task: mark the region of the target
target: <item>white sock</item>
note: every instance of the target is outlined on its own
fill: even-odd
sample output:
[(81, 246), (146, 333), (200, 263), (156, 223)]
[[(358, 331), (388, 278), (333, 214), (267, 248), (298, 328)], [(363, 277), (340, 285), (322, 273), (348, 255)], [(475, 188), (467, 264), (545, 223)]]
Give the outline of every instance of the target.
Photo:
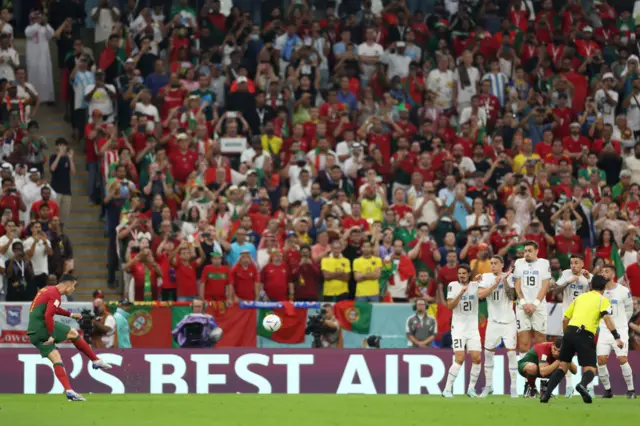
[(611, 388), (610, 379), (608, 370), (607, 365), (599, 365), (598, 368), (598, 376), (600, 381), (606, 390), (610, 390)]
[(476, 384), (478, 379), (481, 372), (481, 364), (472, 364), (472, 366), (470, 370), (470, 379), (468, 389), (469, 390), (475, 389)]
[(566, 376), (565, 374), (566, 387), (573, 387), (572, 382), (573, 374), (570, 372), (572, 371), (567, 371)]
[(445, 391), (450, 392), (452, 391), (453, 383), (454, 383), (461, 368), (461, 365), (455, 362), (453, 362), (449, 370), (445, 387)]
[(621, 368), (623, 376), (623, 377), (627, 385), (628, 390), (630, 391), (634, 390), (633, 375), (633, 373), (630, 365), (628, 362), (620, 366), (622, 367)]
[(484, 354), (485, 358), (484, 362), (485, 380), (485, 387), (492, 388), (493, 382), (493, 378), (494, 360), (495, 352), (491, 351), (485, 349)]
[(510, 387), (511, 393), (515, 393), (517, 390), (518, 366), (518, 362), (517, 355), (515, 351), (508, 351), (507, 354), (508, 360), (508, 364), (510, 376)]

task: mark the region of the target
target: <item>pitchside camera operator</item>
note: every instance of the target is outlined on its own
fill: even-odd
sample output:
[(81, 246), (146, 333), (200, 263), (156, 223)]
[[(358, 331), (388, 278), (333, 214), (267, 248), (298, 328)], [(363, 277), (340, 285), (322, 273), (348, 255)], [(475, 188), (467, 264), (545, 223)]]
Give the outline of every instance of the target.
[(172, 332), (172, 334), (181, 348), (211, 348), (221, 339), (223, 330), (218, 326), (213, 316), (206, 313), (207, 304), (202, 298), (196, 297), (192, 302), (191, 308), (192, 312), (183, 318)]
[(320, 312), (316, 315), (310, 316), (308, 320), (305, 332), (307, 334), (311, 334), (314, 339), (312, 344), (312, 348), (335, 348), (339, 347), (340, 333), (340, 326), (334, 314), (333, 309), (331, 304), (327, 303), (322, 305)]

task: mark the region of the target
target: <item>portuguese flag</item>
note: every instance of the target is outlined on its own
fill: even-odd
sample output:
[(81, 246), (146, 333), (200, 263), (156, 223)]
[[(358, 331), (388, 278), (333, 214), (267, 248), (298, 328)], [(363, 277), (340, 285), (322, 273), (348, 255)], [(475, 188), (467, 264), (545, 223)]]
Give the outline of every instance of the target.
[[(254, 309), (242, 309), (237, 305), (227, 307), (224, 302), (212, 302), (207, 309), (207, 313), (213, 316), (217, 324), (223, 331), (222, 339), (216, 344), (216, 348), (225, 347), (256, 347), (256, 332), (255, 328), (256, 314)], [(191, 309), (190, 305), (182, 306), (174, 306), (165, 310), (170, 310), (171, 316), (171, 331), (187, 315), (191, 313)], [(172, 339), (170, 347), (178, 348), (176, 341)]]
[[(170, 332), (172, 323), (171, 308), (159, 307), (157, 302), (137, 302), (130, 310), (129, 315), (130, 339), (132, 348), (170, 348), (173, 340)], [(109, 312), (115, 313), (117, 309), (117, 304), (109, 304)]]
[(479, 302), (478, 313), (479, 332), (481, 339), (482, 344), (484, 345), (485, 336), (486, 332), (487, 324), (488, 312), (487, 303), (486, 299)]
[[(281, 309), (259, 309), (257, 328), (258, 335), (272, 340), (279, 343), (292, 344), (296, 344), (303, 343), (305, 339), (305, 333), (307, 317), (307, 309), (303, 308), (294, 308), (292, 302), (285, 302), (285, 307)], [(281, 328), (275, 332), (271, 332), (263, 327), (263, 319), (270, 314), (276, 314), (281, 320)], [(251, 311), (256, 311), (253, 309), (245, 309)]]
[(361, 334), (369, 334), (372, 315), (372, 304), (367, 302), (341, 301), (334, 304), (334, 311), (337, 319), (343, 329)]

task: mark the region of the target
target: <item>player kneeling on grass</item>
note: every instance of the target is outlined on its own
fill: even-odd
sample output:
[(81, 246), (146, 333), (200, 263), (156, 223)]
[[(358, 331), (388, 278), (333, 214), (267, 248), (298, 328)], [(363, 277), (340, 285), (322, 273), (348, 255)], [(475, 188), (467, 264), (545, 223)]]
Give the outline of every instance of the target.
[(599, 333), (596, 350), (598, 365), (598, 375), (605, 390), (603, 398), (613, 398), (607, 364), (609, 355), (613, 349), (618, 359), (624, 379), (628, 388), (627, 397), (631, 399), (636, 399), (633, 380), (633, 373), (628, 360), (629, 338), (627, 325), (633, 313), (633, 301), (628, 288), (616, 283), (615, 267), (611, 265), (605, 265), (600, 273), (607, 281), (603, 296), (610, 301), (612, 308), (612, 318), (615, 326), (619, 330), (620, 338), (624, 344), (622, 348), (617, 345), (615, 339), (602, 319), (599, 326)]
[[(547, 342), (535, 344), (526, 354), (524, 354), (518, 363), (518, 373), (522, 376), (527, 379), (524, 396), (528, 398), (533, 398), (537, 395), (535, 382), (537, 378), (548, 379), (551, 375), (560, 365), (559, 356), (562, 343), (562, 337), (558, 337), (554, 342)], [(574, 375), (577, 371), (577, 366), (571, 362), (570, 370)], [(545, 393), (547, 380), (543, 380), (541, 387), (541, 393)]]
[(479, 283), (470, 281), (472, 271), (468, 265), (462, 265), (457, 269), (458, 281), (451, 282), (448, 287), (447, 300), (447, 307), (453, 311), (451, 331), (454, 354), (454, 361), (449, 370), (443, 396), (449, 398), (453, 396), (452, 387), (465, 359), (465, 349), (469, 352), (472, 362), (470, 373), (470, 379), (467, 393), (468, 397), (477, 397), (475, 386), (481, 370), (481, 351), (482, 347), (478, 327), (478, 308), (479, 300), (478, 295)]
[(93, 369), (111, 369), (111, 365), (99, 359), (84, 339), (79, 335), (78, 331), (65, 324), (54, 321), (54, 315), (66, 316), (77, 320), (81, 318), (80, 314), (75, 314), (60, 308), (62, 295), (72, 295), (78, 280), (73, 275), (63, 275), (57, 285), (45, 287), (37, 293), (30, 307), (29, 322), (27, 333), (32, 344), (39, 350), (42, 357), (47, 358), (52, 362), (55, 375), (63, 386), (68, 400), (73, 401), (86, 401), (81, 395), (72, 390), (65, 370), (63, 365), (61, 355), (54, 344), (70, 340), (76, 348), (87, 356), (93, 363)]
[(516, 336), (517, 330), (515, 314), (513, 308), (513, 301), (515, 297), (515, 290), (510, 284), (509, 277), (510, 271), (503, 273), (504, 263), (502, 256), (495, 255), (490, 259), (491, 273), (486, 273), (476, 278), (480, 288), (478, 293), (479, 299), (487, 299), (488, 321), (485, 338), (484, 352), (485, 358), (484, 366), (485, 376), (485, 387), (480, 396), (485, 397), (493, 393), (493, 377), (494, 357), (496, 348), (502, 341), (506, 346), (510, 376), (510, 392), (512, 397), (518, 397), (517, 390), (517, 373)]

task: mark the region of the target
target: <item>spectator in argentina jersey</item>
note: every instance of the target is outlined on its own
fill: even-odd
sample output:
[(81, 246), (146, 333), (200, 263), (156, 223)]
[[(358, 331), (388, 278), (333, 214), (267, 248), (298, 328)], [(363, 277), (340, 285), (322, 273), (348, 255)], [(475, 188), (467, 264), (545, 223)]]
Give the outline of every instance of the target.
[[(556, 295), (561, 295), (562, 301), (563, 313), (567, 310), (573, 301), (580, 295), (589, 291), (589, 285), (593, 275), (584, 269), (584, 261), (580, 255), (572, 255), (570, 259), (570, 269), (564, 270), (559, 278), (553, 286), (551, 291)], [(572, 397), (574, 390), (572, 383), (572, 375), (566, 376), (566, 397)], [(593, 382), (589, 384), (588, 392), (593, 392)]]
[[(525, 398), (532, 398), (536, 396), (537, 392), (535, 383), (537, 378), (547, 378), (559, 367), (560, 363), (558, 359), (562, 342), (562, 337), (558, 337), (554, 342), (545, 342), (536, 344), (527, 352), (523, 355), (518, 363), (518, 373), (527, 380), (525, 387), (524, 394)], [(571, 362), (570, 369), (574, 375), (577, 371), (577, 366)]]
[(603, 295), (611, 301), (612, 311), (612, 318), (616, 327), (620, 332), (621, 339), (624, 345), (621, 349), (616, 344), (616, 340), (606, 326), (603, 319), (600, 323), (599, 334), (596, 349), (598, 360), (598, 376), (605, 389), (604, 398), (613, 398), (607, 365), (609, 354), (613, 350), (619, 361), (623, 377), (628, 388), (627, 395), (628, 399), (636, 399), (633, 380), (633, 373), (628, 360), (629, 341), (628, 330), (628, 323), (633, 313), (633, 302), (629, 289), (616, 282), (615, 266), (608, 264), (603, 267), (601, 274), (607, 281)]
[(511, 271), (503, 272), (504, 261), (501, 256), (495, 255), (490, 260), (491, 272), (475, 277), (479, 284), (478, 298), (487, 300), (488, 318), (489, 322), (487, 326), (484, 345), (484, 351), (485, 361), (484, 365), (485, 375), (485, 388), (480, 396), (485, 397), (493, 393), (493, 362), (496, 348), (502, 341), (507, 350), (510, 378), (510, 393), (513, 398), (517, 398), (517, 371), (516, 338), (517, 331), (515, 314), (513, 310), (513, 301), (515, 297), (515, 292), (512, 281), (507, 278), (511, 275)]
[(447, 294), (447, 308), (453, 311), (452, 316), (451, 331), (454, 354), (454, 361), (450, 367), (443, 396), (447, 398), (453, 398), (452, 387), (465, 359), (465, 350), (469, 352), (472, 362), (469, 385), (467, 391), (468, 397), (477, 397), (475, 386), (481, 370), (481, 341), (478, 326), (478, 290), (479, 286), (477, 282), (470, 282), (471, 276), (471, 268), (467, 265), (459, 265), (458, 270), (458, 281), (454, 281), (449, 284)]
[(537, 258), (538, 250), (538, 244), (533, 241), (525, 241), (524, 246), (524, 258), (516, 260), (514, 264), (515, 289), (519, 300), (516, 309), (516, 322), (518, 330), (518, 347), (520, 354), (529, 351), (531, 344), (531, 331), (534, 331), (534, 341), (540, 343), (546, 340), (547, 319), (546, 302), (546, 295), (549, 289), (551, 274), (549, 260)]
[(229, 270), (228, 266), (222, 264), (222, 253), (218, 251), (214, 251), (210, 254), (211, 258), (211, 264), (205, 266), (202, 272), (199, 292), (201, 299), (208, 301), (226, 301), (230, 304), (233, 303), (232, 294), (229, 287)]

